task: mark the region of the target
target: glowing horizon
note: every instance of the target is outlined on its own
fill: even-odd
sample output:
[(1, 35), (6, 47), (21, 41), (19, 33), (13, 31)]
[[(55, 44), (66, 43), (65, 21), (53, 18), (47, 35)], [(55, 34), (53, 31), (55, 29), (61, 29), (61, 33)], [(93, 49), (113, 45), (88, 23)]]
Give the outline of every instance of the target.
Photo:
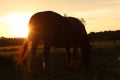
[[(16, 13), (9, 13), (6, 17), (2, 18), (4, 19), (0, 21), (4, 21), (2, 22), (6, 24), (6, 25), (7, 26), (3, 25), (4, 26), (3, 29), (6, 30), (7, 30), (8, 29), (9, 31), (8, 32), (10, 33), (4, 32), (6, 33), (5, 37), (27, 37), (28, 33), (28, 24), (30, 16), (30, 13), (20, 13), (22, 14)], [(6, 29), (7, 28), (5, 27), (10, 27), (9, 30), (8, 28)]]
[[(1, 7), (0, 16), (0, 38), (1, 36), (6, 37), (27, 37), (28, 29), (28, 23), (29, 19), (34, 13), (42, 11), (51, 10), (56, 12), (62, 15), (67, 14), (67, 16), (71, 16), (79, 18), (84, 18), (86, 22), (86, 29), (88, 33), (93, 32), (105, 31), (112, 30), (120, 30), (120, 0), (51, 0), (53, 1), (49, 0), (46, 1), (42, 0), (32, 0), (26, 1), (22, 0), (18, 1), (14, 0), (10, 1), (10, 4), (8, 1), (10, 0), (4, 0), (3, 2), (2, 0), (0, 7)], [(8, 6), (9, 5), (11, 6)]]

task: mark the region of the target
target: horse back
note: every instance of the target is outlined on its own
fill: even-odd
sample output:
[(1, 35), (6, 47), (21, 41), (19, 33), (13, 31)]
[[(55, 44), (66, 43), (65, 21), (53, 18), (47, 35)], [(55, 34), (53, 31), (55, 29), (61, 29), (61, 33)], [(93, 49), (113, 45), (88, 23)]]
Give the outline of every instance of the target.
[(70, 23), (71, 22), (67, 21), (69, 20), (59, 14), (51, 11), (47, 11), (43, 12), (39, 12), (33, 15), (30, 20), (29, 23), (30, 33), (39, 38), (44, 42), (42, 43), (46, 43), (56, 46), (64, 46), (73, 44), (75, 42), (74, 35), (75, 32)]

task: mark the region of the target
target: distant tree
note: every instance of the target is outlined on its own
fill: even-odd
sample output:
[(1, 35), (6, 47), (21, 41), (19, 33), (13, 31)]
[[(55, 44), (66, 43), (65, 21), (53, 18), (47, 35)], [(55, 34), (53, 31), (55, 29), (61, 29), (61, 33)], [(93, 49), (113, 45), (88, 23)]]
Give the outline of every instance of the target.
[(26, 38), (12, 38), (0, 37), (0, 44), (1, 48), (3, 46), (10, 46), (17, 45), (21, 45), (25, 39)]
[(88, 36), (91, 41), (95, 41), (96, 39), (96, 33), (94, 32), (90, 32), (90, 34)]
[(111, 40), (120, 40), (120, 30), (115, 30), (117, 31), (111, 31), (97, 32), (91, 32), (89, 35), (90, 40), (93, 41), (95, 40), (98, 41)]

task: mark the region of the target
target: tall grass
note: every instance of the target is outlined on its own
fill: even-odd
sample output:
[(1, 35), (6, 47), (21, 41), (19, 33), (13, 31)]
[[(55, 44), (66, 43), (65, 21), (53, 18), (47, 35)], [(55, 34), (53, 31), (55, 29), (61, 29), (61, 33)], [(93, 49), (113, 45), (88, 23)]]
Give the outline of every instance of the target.
[[(64, 49), (58, 48), (60, 49), (54, 48), (53, 47), (50, 53), (50, 61), (51, 65), (50, 65), (52, 72), (53, 73), (49, 76), (46, 76), (42, 69), (42, 54), (41, 54), (43, 51), (41, 47), (38, 48), (37, 53), (37, 65), (38, 73), (39, 73), (37, 77), (35, 77), (35, 80), (120, 80), (120, 45), (105, 45), (101, 43), (100, 45), (96, 44), (95, 43), (93, 47), (92, 60), (92, 65), (91, 69), (88, 70), (85, 68), (80, 60), (80, 48), (79, 51), (78, 56), (76, 60), (76, 66), (77, 70), (71, 72), (66, 70), (66, 57)], [(19, 47), (14, 47), (10, 48), (3, 49), (5, 50), (0, 49), (0, 80), (22, 80), (22, 78), (23, 72), (17, 70), (12, 60), (16, 55), (17, 52), (16, 52)]]

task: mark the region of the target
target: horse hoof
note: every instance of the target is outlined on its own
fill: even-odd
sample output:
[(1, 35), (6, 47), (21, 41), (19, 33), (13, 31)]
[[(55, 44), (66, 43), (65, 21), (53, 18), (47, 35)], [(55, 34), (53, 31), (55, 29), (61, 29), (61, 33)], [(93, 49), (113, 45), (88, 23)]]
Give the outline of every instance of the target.
[(51, 70), (44, 70), (45, 75), (49, 76), (53, 73), (52, 72)]
[(71, 72), (75, 70), (74, 68), (66, 68), (68, 69), (66, 70)]

